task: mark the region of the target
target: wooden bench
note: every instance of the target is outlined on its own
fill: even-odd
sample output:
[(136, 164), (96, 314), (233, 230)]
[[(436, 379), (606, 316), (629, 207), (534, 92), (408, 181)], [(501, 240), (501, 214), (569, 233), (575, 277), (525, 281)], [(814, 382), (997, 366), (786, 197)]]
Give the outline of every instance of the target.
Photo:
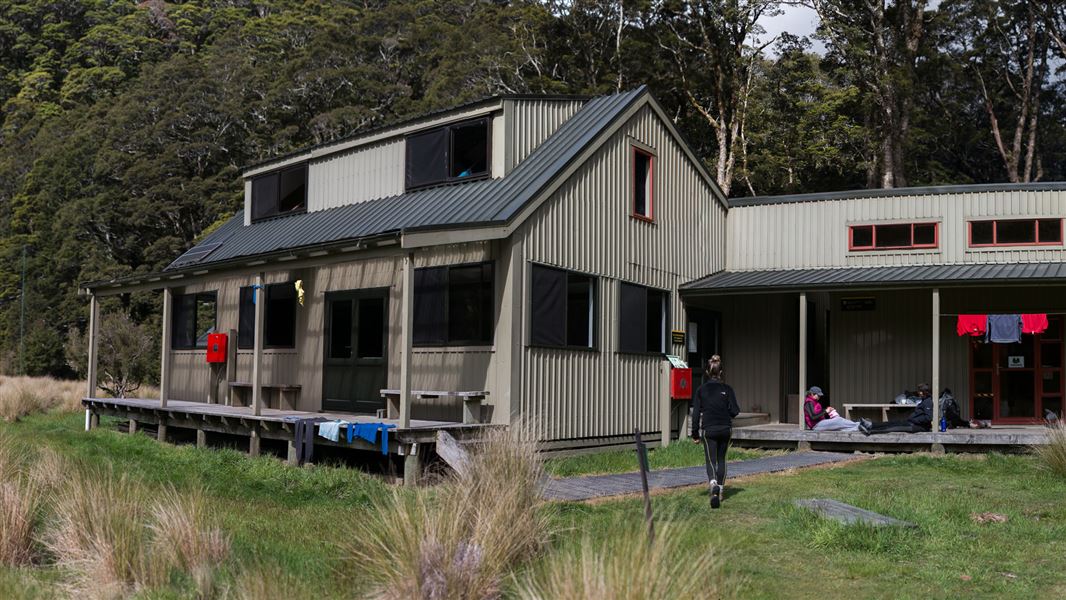
[(911, 405), (891, 403), (854, 403), (843, 405), (845, 412), (844, 417), (850, 419), (850, 413), (852, 409), (869, 409), (880, 408), (882, 411), (882, 421), (888, 421), (888, 414), (889, 410), (894, 408), (905, 409), (912, 412), (917, 405)]
[[(298, 402), (301, 386), (297, 384), (262, 383), (260, 387), (264, 390), (277, 390), (279, 397), (279, 407), (274, 407), (264, 406), (272, 408), (295, 410)], [(235, 391), (239, 391), (243, 394), (246, 390), (250, 395), (253, 384), (249, 382), (228, 382), (228, 386)], [(239, 406), (249, 406), (250, 402), (237, 401), (238, 403), (233, 402), (233, 397), (230, 402)]]
[[(420, 400), (446, 398), (461, 399), (463, 403), (463, 424), (469, 424), (481, 423), (481, 408), (485, 398), (489, 395), (489, 391), (433, 391), (411, 390), (412, 397)], [(398, 419), (400, 408), (400, 389), (381, 389), (380, 394), (387, 402), (387, 417), (391, 419)]]

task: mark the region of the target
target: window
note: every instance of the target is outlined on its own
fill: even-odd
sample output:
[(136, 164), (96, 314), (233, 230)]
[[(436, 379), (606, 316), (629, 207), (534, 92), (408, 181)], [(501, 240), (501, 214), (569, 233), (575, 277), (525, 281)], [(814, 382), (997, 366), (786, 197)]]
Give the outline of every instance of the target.
[(215, 332), (217, 311), (217, 292), (205, 292), (196, 294), (174, 295), (173, 300), (171, 323), (171, 348), (177, 350), (186, 349), (207, 348), (207, 335)]
[(620, 312), (619, 351), (631, 353), (665, 353), (667, 349), (667, 339), (669, 318), (668, 311), (668, 292), (662, 291), (623, 282), (620, 286)]
[(853, 251), (874, 250), (934, 248), (938, 247), (938, 223), (894, 223), (890, 224), (862, 225), (849, 227), (849, 249)]
[(492, 263), (487, 263), (416, 269), (414, 275), (414, 321), (413, 340), (416, 345), (492, 344), (494, 316), (494, 292)]
[(632, 216), (652, 221), (654, 217), (653, 205), (654, 169), (654, 157), (649, 153), (639, 149), (633, 148), (632, 210)]
[(252, 221), (306, 211), (307, 189), (307, 165), (303, 164), (295, 167), (259, 176), (253, 179), (252, 186), (251, 217)]
[(534, 345), (559, 347), (590, 348), (595, 347), (595, 278), (586, 275), (538, 265), (531, 265), (531, 325), (530, 342)]
[(238, 348), (245, 349), (254, 347), (255, 308), (256, 296), (265, 297), (264, 312), (264, 347), (273, 348), (294, 348), (296, 332), (296, 291), (293, 283), (278, 283), (264, 286), (264, 294), (255, 294), (254, 285), (240, 288), (238, 323)]
[(489, 160), (489, 126), (487, 117), (437, 128), (408, 136), (406, 140), (406, 168), (405, 183), (408, 190), (437, 184), (487, 176)]
[(970, 247), (1012, 245), (1058, 245), (1062, 243), (1062, 219), (1021, 219), (1019, 220), (995, 220), (973, 221), (969, 222), (970, 230)]

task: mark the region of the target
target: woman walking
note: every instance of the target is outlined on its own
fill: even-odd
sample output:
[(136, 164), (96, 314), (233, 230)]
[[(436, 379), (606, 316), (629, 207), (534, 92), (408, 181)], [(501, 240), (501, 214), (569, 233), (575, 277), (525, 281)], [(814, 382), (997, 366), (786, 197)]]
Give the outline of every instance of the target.
[(731, 435), (732, 419), (740, 413), (734, 390), (727, 384), (723, 382), (723, 370), (720, 355), (713, 355), (708, 363), (707, 374), (709, 378), (696, 392), (692, 402), (691, 427), (691, 438), (697, 443), (703, 442), (711, 497), (710, 500), (712, 508), (719, 508), (722, 497), (722, 488), (726, 474), (726, 454)]

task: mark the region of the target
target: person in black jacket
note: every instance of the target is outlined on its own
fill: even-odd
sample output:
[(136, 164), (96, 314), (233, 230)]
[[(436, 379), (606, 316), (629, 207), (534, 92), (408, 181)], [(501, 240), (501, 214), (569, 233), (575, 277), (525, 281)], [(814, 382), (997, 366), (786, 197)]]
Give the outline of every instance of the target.
[(920, 400), (910, 416), (905, 420), (894, 420), (871, 424), (867, 426), (864, 422), (858, 429), (866, 435), (895, 432), (912, 433), (931, 431), (933, 406), (929, 385), (923, 383), (918, 386), (917, 394)]
[(734, 390), (722, 381), (723, 371), (720, 356), (714, 354), (708, 362), (707, 374), (709, 378), (696, 392), (692, 401), (691, 424), (691, 436), (694, 442), (698, 443), (703, 440), (711, 497), (711, 506), (718, 509), (722, 496), (722, 487), (726, 474), (726, 454), (731, 435), (732, 419), (740, 413)]

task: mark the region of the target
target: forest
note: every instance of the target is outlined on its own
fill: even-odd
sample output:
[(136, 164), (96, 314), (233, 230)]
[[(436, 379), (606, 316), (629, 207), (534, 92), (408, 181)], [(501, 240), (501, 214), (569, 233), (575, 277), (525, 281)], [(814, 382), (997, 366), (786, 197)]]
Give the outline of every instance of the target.
[[(1054, 0), (790, 0), (816, 11), (820, 23), (812, 38), (767, 34), (761, 24), (787, 4), (770, 0), (369, 0), (358, 1), (208, 0), (181, 2), (114, 0), (0, 0), (0, 372), (67, 377), (77, 375), (77, 348), (88, 314), (78, 283), (160, 270), (209, 230), (235, 213), (242, 203), (241, 167), (261, 159), (474, 99), (509, 93), (602, 94), (647, 84), (729, 197), (945, 184), (1066, 180), (1063, 70), (1066, 66), (1066, 5)], [(105, 306), (132, 333), (158, 337), (158, 295), (136, 293)], [(151, 380), (159, 344), (149, 344), (139, 358), (140, 377)]]

